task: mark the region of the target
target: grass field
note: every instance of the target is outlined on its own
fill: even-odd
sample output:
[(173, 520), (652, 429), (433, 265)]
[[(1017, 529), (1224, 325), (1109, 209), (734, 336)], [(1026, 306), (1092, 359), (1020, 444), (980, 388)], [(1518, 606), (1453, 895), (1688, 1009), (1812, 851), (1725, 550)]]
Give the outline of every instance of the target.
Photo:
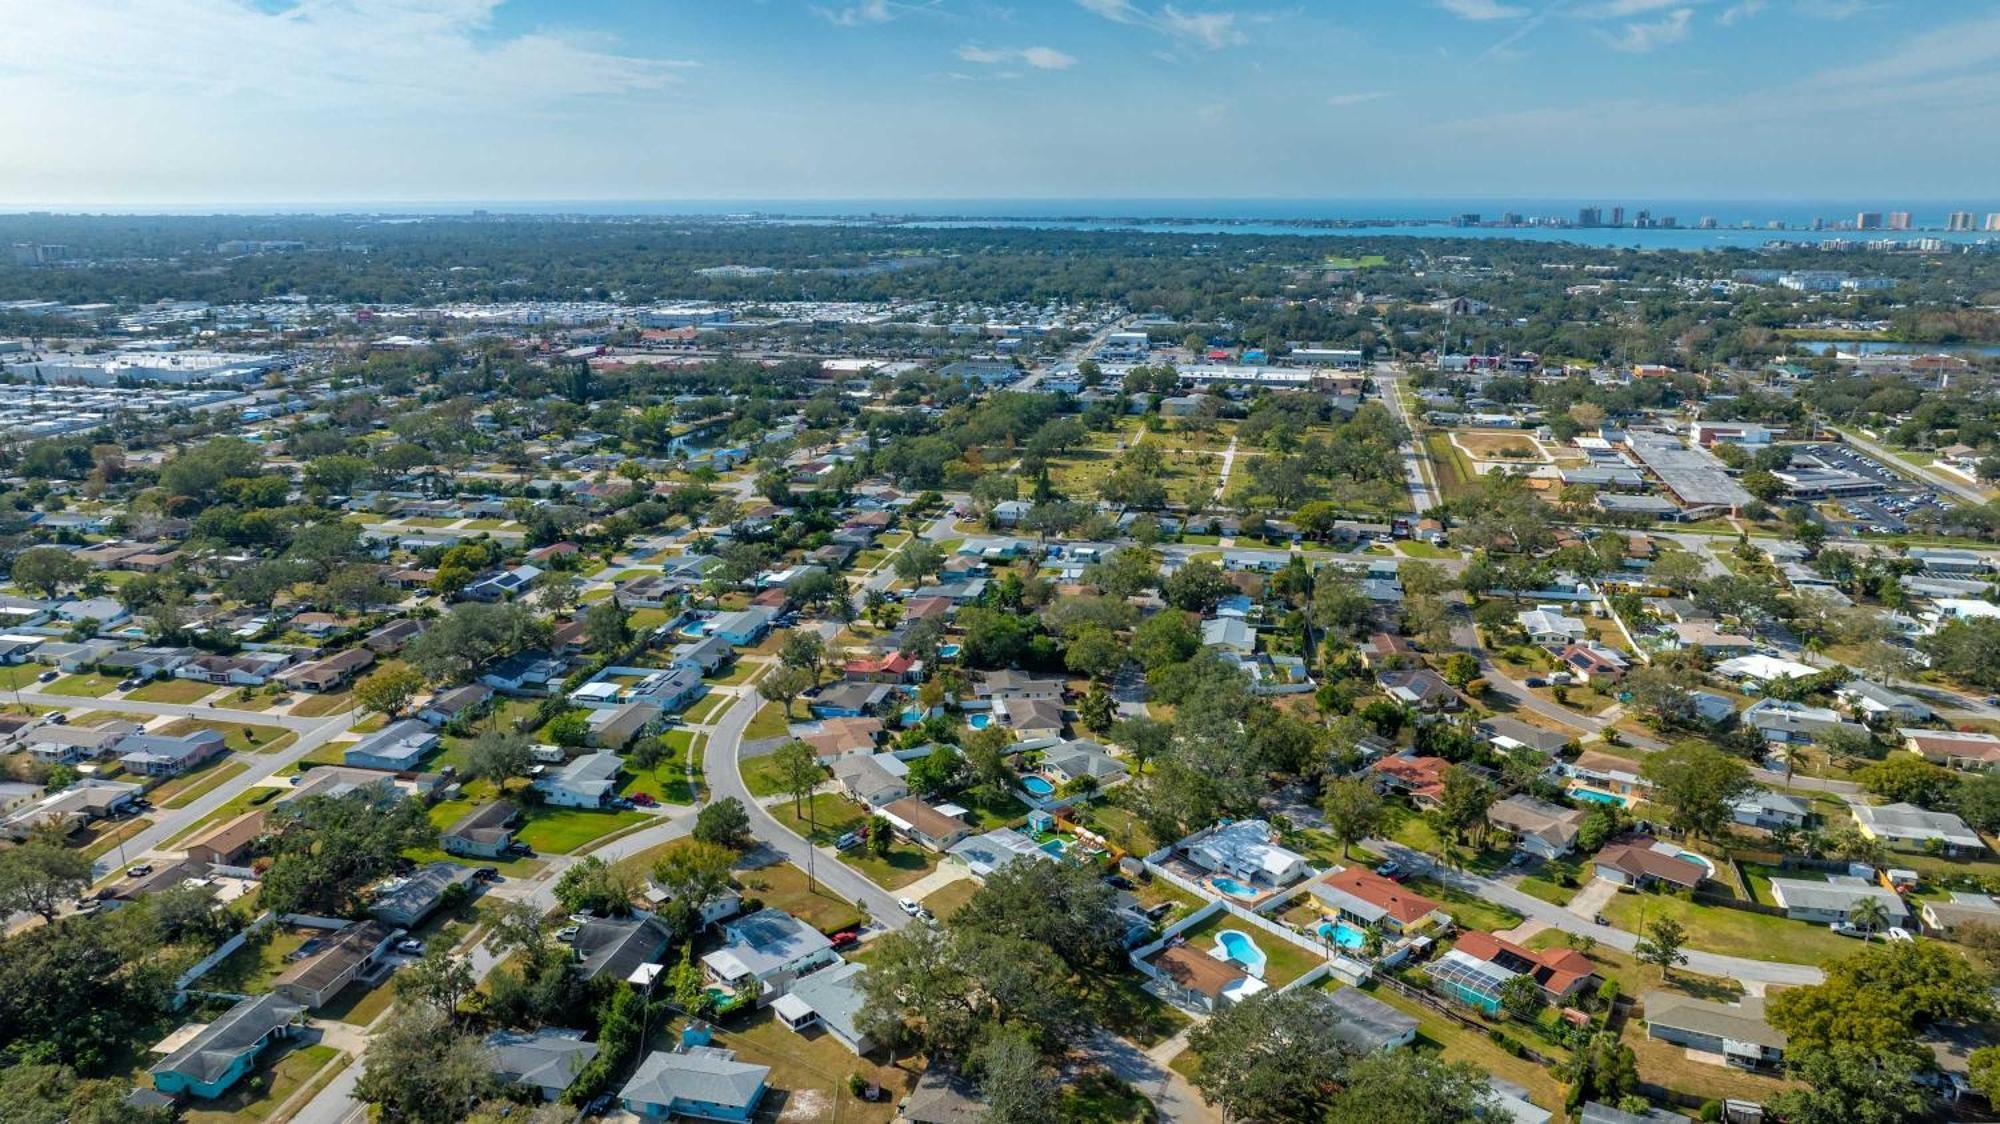
[(208, 768), (171, 779), (149, 792), (147, 797), (160, 807), (173, 809), (185, 806), (247, 770), (247, 765), (240, 762), (224, 760)]
[(304, 717), (320, 717), (344, 712), (356, 706), (351, 690), (310, 695), (292, 706), (290, 713)]
[(115, 690), (120, 680), (95, 673), (84, 673), (63, 677), (47, 685), (44, 689), (47, 693), (66, 696), (100, 698)]
[(772, 796), (781, 794), (786, 791), (779, 774), (775, 752), (740, 759), (740, 771), (746, 787), (753, 796)]
[(736, 700), (734, 696), (712, 693), (705, 696), (686, 709), (681, 716), (682, 721), (691, 725), (708, 724), (728, 706)]
[(200, 979), (202, 989), (249, 994), (262, 994), (271, 990), (273, 980), (289, 966), (288, 956), (300, 949), (312, 934), (309, 930), (272, 926), (262, 939), (254, 936)]
[(1613, 926), (1639, 932), (1652, 921), (1667, 916), (1679, 921), (1688, 931), (1688, 947), (1769, 962), (1812, 964), (1854, 951), (1857, 942), (1836, 935), (1821, 926), (1719, 906), (1703, 905), (1668, 894), (1619, 892), (1602, 910)]
[(1461, 927), (1493, 931), (1511, 928), (1523, 922), (1522, 915), (1508, 908), (1491, 903), (1429, 879), (1412, 878), (1406, 884), (1411, 890), (1437, 901)]
[[(1533, 1101), (1544, 1107), (1563, 1105), (1563, 1087), (1546, 1067), (1514, 1056), (1480, 1032), (1452, 1021), (1429, 1008), (1379, 987), (1367, 988), (1373, 997), (1417, 1019), (1419, 1035), (1417, 1045), (1437, 1051), (1446, 1061), (1469, 1062), (1480, 1069), (1527, 1088)], [(1537, 1039), (1535, 1047), (1545, 1052), (1556, 1051)], [(1513, 1035), (1525, 1039), (1529, 1032), (1517, 1027)]]
[(230, 751), (268, 753), (279, 751), (293, 744), (298, 739), (295, 732), (272, 726), (229, 722), (214, 719), (179, 718), (161, 728), (160, 732), (171, 735), (187, 733), (197, 729), (213, 729), (223, 734)]
[(783, 706), (778, 703), (766, 703), (753, 717), (746, 727), (742, 737), (744, 741), (749, 742), (786, 735), (789, 731), (789, 724)]
[(216, 685), (192, 680), (175, 678), (150, 682), (128, 693), (125, 697), (140, 701), (179, 704), (190, 704), (206, 697), (217, 690)]
[(1183, 932), (1187, 945), (1206, 954), (1216, 944), (1215, 935), (1222, 930), (1234, 929), (1247, 933), (1266, 957), (1263, 981), (1272, 988), (1278, 988), (1306, 973), (1323, 962), (1323, 958), (1290, 942), (1246, 924), (1227, 911), (1218, 909), (1214, 914)]
[(1439, 491), (1444, 499), (1449, 500), (1466, 491), (1474, 474), (1467, 457), (1451, 444), (1449, 434), (1442, 432), (1432, 432), (1424, 435), (1423, 442), (1434, 471)]
[(637, 811), (600, 811), (580, 809), (543, 807), (527, 810), (516, 837), (538, 853), (565, 854), (611, 833), (646, 822), (652, 817)]
[(756, 898), (768, 906), (783, 909), (823, 932), (832, 933), (859, 925), (865, 919), (862, 911), (820, 885), (811, 885), (804, 871), (783, 863), (755, 870), (738, 872), (735, 876), (745, 898)]
[(968, 902), (981, 886), (977, 880), (967, 877), (947, 884), (924, 898), (921, 903), (941, 921), (947, 920)]
[[(833, 793), (818, 793), (800, 805), (798, 812), (788, 800), (770, 807), (771, 814), (787, 828), (822, 845), (830, 845), (844, 834), (858, 830), (870, 820), (870, 811), (858, 803)], [(878, 857), (858, 847), (842, 855), (842, 861), (885, 889), (898, 889), (930, 873), (937, 866), (938, 856), (924, 848), (898, 841), (890, 847), (886, 855)]]
[(186, 1124), (240, 1124), (271, 1119), (280, 1107), (341, 1053), (333, 1047), (317, 1043), (293, 1049), (279, 1056), (265, 1068), (259, 1068), (223, 1097), (211, 1102), (202, 1102), (206, 1107), (188, 1110), (181, 1118)]
[[(684, 729), (667, 731), (663, 739), (673, 750), (672, 754), (650, 771), (639, 771), (628, 762), (630, 778), (620, 790), (621, 797), (642, 793), (664, 803), (686, 805), (695, 802), (694, 786), (689, 783), (687, 765), (691, 754), (698, 751), (704, 736)], [(699, 781), (700, 771), (698, 765), (694, 775)]]

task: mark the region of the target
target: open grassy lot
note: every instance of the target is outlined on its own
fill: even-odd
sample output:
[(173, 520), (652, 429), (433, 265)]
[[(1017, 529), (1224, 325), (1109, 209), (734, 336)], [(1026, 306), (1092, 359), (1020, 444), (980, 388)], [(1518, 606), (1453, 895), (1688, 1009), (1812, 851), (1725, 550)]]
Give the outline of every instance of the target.
[[(688, 764), (691, 754), (697, 751), (705, 736), (683, 729), (667, 731), (663, 739), (672, 749), (672, 753), (651, 770), (639, 770), (627, 761), (629, 777), (619, 794), (626, 797), (643, 793), (663, 803), (685, 805), (695, 802), (695, 787), (689, 782)], [(700, 773), (698, 765), (694, 774), (698, 782)]]
[[(868, 822), (871, 813), (863, 806), (836, 794), (820, 793), (803, 803), (797, 812), (789, 800), (772, 806), (770, 812), (786, 827), (822, 845), (830, 845), (845, 833), (858, 830)], [(925, 876), (937, 867), (939, 856), (921, 847), (900, 841), (892, 844), (885, 855), (876, 856), (866, 848), (855, 848), (841, 855), (841, 861), (885, 889), (898, 889)]]
[[(1545, 1108), (1559, 1108), (1563, 1103), (1563, 1087), (1548, 1068), (1514, 1056), (1482, 1033), (1448, 1019), (1427, 1007), (1380, 987), (1365, 988), (1373, 997), (1417, 1019), (1418, 1031), (1417, 1048), (1435, 1051), (1447, 1061), (1470, 1063), (1483, 1070), (1528, 1088), (1532, 1101)], [(1534, 1044), (1538, 1052), (1557, 1053), (1556, 1049), (1537, 1039)], [(1518, 1026), (1511, 1032), (1516, 1037), (1526, 1041), (1532, 1033)]]
[(770, 796), (786, 793), (776, 761), (775, 752), (740, 758), (740, 772), (747, 788), (753, 796)]
[(781, 704), (775, 703), (766, 703), (753, 717), (746, 727), (743, 736), (744, 741), (756, 741), (768, 738), (785, 736), (789, 731), (789, 721)]
[(1246, 933), (1266, 956), (1266, 962), (1263, 981), (1273, 989), (1280, 987), (1322, 963), (1322, 957), (1240, 920), (1226, 910), (1218, 910), (1215, 914), (1183, 932), (1187, 945), (1205, 954), (1216, 945), (1216, 934), (1224, 930), (1234, 929)]
[(1508, 908), (1492, 903), (1426, 878), (1412, 878), (1405, 884), (1413, 891), (1439, 902), (1461, 927), (1492, 931), (1510, 928), (1523, 922), (1522, 915)]
[(1672, 917), (1687, 929), (1689, 947), (1770, 962), (1817, 964), (1827, 958), (1853, 952), (1855, 941), (1835, 935), (1822, 926), (1718, 906), (1703, 905), (1669, 894), (1620, 892), (1602, 910), (1613, 926), (1639, 932), (1654, 919)]
[(1075, 1124), (1141, 1124), (1155, 1119), (1156, 1109), (1145, 1096), (1107, 1071), (1098, 1070), (1083, 1075), (1063, 1089), (1057, 1118)]
[(863, 912), (844, 899), (826, 889), (824, 885), (811, 883), (804, 871), (788, 864), (782, 863), (754, 870), (737, 872), (735, 877), (745, 899), (756, 898), (768, 906), (783, 909), (823, 932), (832, 933), (857, 926), (865, 920)]
[(538, 853), (566, 854), (604, 836), (648, 821), (648, 814), (636, 811), (604, 811), (564, 808), (543, 807), (527, 810), (515, 836)]
[(147, 797), (160, 807), (170, 809), (183, 807), (247, 770), (247, 766), (240, 762), (221, 759), (205, 768), (169, 780), (149, 792)]
[(190, 704), (208, 696), (217, 690), (216, 685), (192, 680), (175, 678), (149, 682), (129, 692), (125, 697), (140, 701), (179, 704)]
[(947, 920), (968, 902), (981, 886), (976, 879), (965, 877), (947, 884), (924, 898), (921, 903), (941, 921)]
[(123, 821), (100, 821), (88, 828), (73, 841), (83, 856), (93, 860), (112, 853), (122, 841), (129, 840), (151, 826), (152, 821), (145, 816)]
[(320, 717), (348, 711), (357, 705), (351, 691), (340, 691), (307, 695), (290, 709), (290, 714), (306, 717)]
[(264, 725), (239, 723), (207, 718), (179, 718), (161, 728), (160, 732), (169, 735), (188, 733), (198, 729), (211, 729), (223, 734), (230, 751), (268, 753), (280, 751), (297, 741), (297, 733), (278, 727)]
[(341, 1054), (334, 1047), (316, 1044), (296, 1048), (274, 1056), (273, 1060), (255, 1070), (226, 1095), (212, 1102), (200, 1102), (204, 1107), (187, 1111), (180, 1119), (191, 1124), (240, 1124), (271, 1119), (280, 1107)]
[[(855, 1055), (823, 1029), (813, 1028), (800, 1035), (782, 1025), (768, 1007), (745, 1017), (728, 1019), (715, 1029), (714, 1044), (735, 1051), (740, 1061), (769, 1066), (769, 1091), (760, 1112), (786, 1122), (839, 1121), (843, 1124), (880, 1124), (894, 1117), (897, 1103), (913, 1087), (922, 1062), (908, 1060), (897, 1066), (880, 1065)], [(855, 1074), (881, 1085), (886, 1095), (883, 1100), (871, 1103), (852, 1095), (848, 1077)], [(677, 1020), (662, 1027), (648, 1045), (649, 1049), (667, 1048), (679, 1042), (680, 1027)]]
[(1478, 460), (1490, 460), (1528, 464), (1540, 462), (1542, 458), (1537, 444), (1525, 434), (1510, 432), (1472, 432), (1460, 431), (1452, 434), (1452, 440)]
[(317, 1011), (318, 1016), (353, 1025), (367, 1026), (389, 1008), (395, 997), (394, 980), (386, 980), (380, 985), (372, 988), (358, 982), (346, 986), (324, 1007)]
[(68, 696), (98, 698), (108, 694), (117, 689), (119, 679), (92, 672), (65, 676), (45, 686), (47, 693)]
[(261, 936), (254, 936), (201, 978), (200, 987), (205, 990), (251, 994), (261, 994), (271, 990), (272, 981), (289, 966), (288, 957), (314, 935), (310, 930), (272, 926)]
[(25, 664), (0, 666), (0, 690), (9, 691), (32, 688), (36, 683), (39, 675), (46, 670), (44, 665), (29, 663)]
[(712, 685), (734, 686), (748, 683), (765, 671), (770, 665), (760, 661), (740, 659), (719, 675), (706, 677), (705, 681)]
[(698, 700), (684, 711), (681, 717), (682, 722), (692, 725), (708, 724), (731, 703), (735, 702), (735, 696), (711, 693)]

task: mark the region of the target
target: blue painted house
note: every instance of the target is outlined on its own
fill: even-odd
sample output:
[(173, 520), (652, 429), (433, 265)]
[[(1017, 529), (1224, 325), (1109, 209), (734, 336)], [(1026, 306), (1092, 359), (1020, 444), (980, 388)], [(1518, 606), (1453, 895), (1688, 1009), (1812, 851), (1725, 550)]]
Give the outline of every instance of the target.
[(675, 1116), (721, 1121), (750, 1121), (766, 1091), (769, 1067), (736, 1061), (734, 1051), (710, 1046), (692, 1046), (677, 1052), (654, 1052), (647, 1057), (620, 1092), (620, 1101), (627, 1110), (647, 1119), (660, 1120)]
[(224, 1094), (252, 1069), (264, 1048), (272, 1041), (289, 1036), (295, 1022), (303, 1016), (304, 1008), (272, 992), (240, 1001), (151, 1068), (154, 1086), (160, 1093), (211, 1100)]

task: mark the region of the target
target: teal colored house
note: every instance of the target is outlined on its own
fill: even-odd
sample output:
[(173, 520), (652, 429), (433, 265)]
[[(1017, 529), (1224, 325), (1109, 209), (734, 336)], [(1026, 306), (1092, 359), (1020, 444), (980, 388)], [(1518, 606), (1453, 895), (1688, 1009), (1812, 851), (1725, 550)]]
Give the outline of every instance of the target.
[(273, 993), (241, 1000), (151, 1068), (154, 1086), (160, 1093), (211, 1100), (224, 1094), (254, 1067), (261, 1052), (271, 1041), (289, 1036), (295, 1022), (303, 1016), (304, 1008)]
[(731, 1050), (696, 1044), (674, 1052), (657, 1051), (649, 1055), (620, 1092), (620, 1100), (626, 1109), (648, 1120), (663, 1120), (676, 1116), (730, 1122), (751, 1120), (765, 1092), (770, 1067), (739, 1062)]

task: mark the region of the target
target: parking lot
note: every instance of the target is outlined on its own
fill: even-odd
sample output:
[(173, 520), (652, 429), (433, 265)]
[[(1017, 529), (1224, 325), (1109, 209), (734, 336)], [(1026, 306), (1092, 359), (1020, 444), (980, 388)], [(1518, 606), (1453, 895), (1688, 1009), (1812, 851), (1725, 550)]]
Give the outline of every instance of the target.
[(1807, 457), (1818, 461), (1831, 471), (1848, 474), (1877, 488), (1866, 495), (1849, 495), (1831, 499), (1851, 520), (1856, 531), (1889, 534), (1901, 533), (1909, 529), (1908, 517), (1925, 509), (1948, 510), (1952, 503), (1937, 491), (1914, 481), (1859, 450), (1841, 444), (1818, 443), (1794, 447), (1794, 464)]

